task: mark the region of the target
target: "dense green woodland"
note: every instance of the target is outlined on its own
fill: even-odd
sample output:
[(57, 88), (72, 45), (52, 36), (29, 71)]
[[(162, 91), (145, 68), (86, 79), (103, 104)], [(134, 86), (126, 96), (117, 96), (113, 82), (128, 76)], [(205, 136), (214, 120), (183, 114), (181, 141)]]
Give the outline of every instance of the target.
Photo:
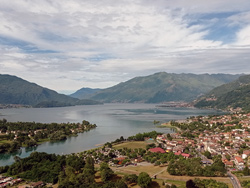
[(168, 167), (167, 171), (172, 175), (177, 175), (181, 176), (185, 175), (190, 176), (203, 176), (210, 177), (221, 176), (225, 176), (226, 170), (225, 165), (221, 160), (221, 156), (215, 156), (213, 159), (214, 163), (210, 166), (207, 166), (203, 167), (203, 165), (201, 163), (201, 158), (193, 158), (189, 159), (179, 158), (179, 160), (174, 160), (172, 159), (169, 164)]
[(193, 179), (195, 180), (190, 180), (186, 182), (186, 188), (228, 188), (227, 184), (226, 184), (222, 182), (217, 182), (216, 180), (208, 179), (204, 179), (202, 180), (198, 178)]
[(22, 146), (36, 146), (39, 142), (48, 141), (52, 141), (65, 140), (69, 136), (77, 136), (77, 133), (87, 131), (91, 129), (96, 128), (96, 124), (91, 124), (87, 121), (82, 121), (82, 123), (47, 123), (25, 122), (9, 122), (5, 119), (0, 120), (0, 132), (1, 130), (0, 139), (1, 143), (0, 144), (0, 153), (8, 152), (12, 152), (18, 149)]
[[(94, 166), (94, 159), (83, 154), (59, 155), (34, 152), (28, 157), (23, 159), (16, 156), (15, 159), (16, 162), (10, 166), (0, 167), (0, 173), (6, 173), (7, 176), (16, 176), (27, 180), (36, 181), (41, 181), (54, 184), (59, 182), (59, 188), (79, 187), (88, 188), (86, 187), (121, 188), (126, 188), (128, 184), (136, 183), (142, 187), (148, 187), (152, 182), (151, 178), (147, 173), (143, 172), (138, 175), (133, 174), (125, 175), (121, 178), (116, 177), (113, 171), (109, 167), (107, 163), (103, 162), (100, 164), (100, 168), (96, 169)], [(213, 187), (227, 188), (226, 184), (214, 181), (215, 180), (203, 180), (195, 179), (195, 182), (187, 182), (187, 187), (193, 183), (198, 187)], [(182, 167), (178, 166), (175, 168), (182, 168), (178, 171), (185, 171), (188, 173), (181, 175), (202, 175), (197, 173), (197, 169), (199, 168), (198, 160), (194, 159), (195, 160), (186, 161), (189, 167), (191, 166), (195, 167), (194, 172), (191, 172), (191, 169), (183, 169), (183, 164), (181, 165)], [(217, 168), (217, 174), (220, 170), (224, 172), (224, 169), (218, 169), (222, 168), (220, 164), (216, 164), (213, 168)], [(166, 154), (162, 155), (158, 153), (154, 153), (155, 157), (159, 156), (163, 157), (164, 155), (171, 159), (171, 157)], [(95, 179), (96, 179), (99, 175), (102, 181), (97, 183)], [(185, 161), (185, 159), (181, 158), (177, 161)], [(172, 157), (176, 157), (175, 162), (178, 156), (172, 155)], [(171, 160), (170, 165), (171, 167), (173, 165)], [(167, 171), (170, 171), (169, 167)]]
[(190, 102), (195, 99), (202, 94), (204, 94), (210, 91), (214, 88), (223, 84), (228, 83), (238, 78), (240, 75), (218, 74), (211, 74), (213, 75), (205, 74), (198, 75), (194, 74), (173, 74), (164, 72), (160, 72), (152, 75), (141, 77), (137, 77), (109, 88), (100, 91), (95, 93), (90, 99), (97, 100), (103, 102), (137, 102), (156, 103), (172, 101), (185, 101)]
[[(127, 184), (132, 183), (137, 183), (142, 187), (148, 187), (152, 180), (146, 172), (139, 174), (139, 176), (135, 175), (126, 175), (122, 178), (114, 178), (114, 181), (112, 178), (116, 176), (113, 171), (109, 168), (108, 163), (102, 162), (99, 169), (95, 169), (94, 164), (94, 159), (91, 157), (84, 157), (80, 155), (73, 154), (65, 156), (66, 155), (61, 156), (53, 154), (50, 154), (34, 152), (28, 157), (23, 159), (17, 157), (15, 158), (16, 162), (10, 166), (0, 167), (0, 173), (5, 173), (9, 176), (16, 176), (25, 179), (33, 181), (41, 181), (54, 184), (59, 183), (59, 188), (82, 188), (88, 188), (90, 187), (97, 188), (101, 187), (106, 188), (128, 188)], [(96, 174), (100, 175), (102, 182), (97, 183), (95, 180)]]
[[(241, 77), (235, 81), (218, 87), (209, 92), (209, 93), (200, 99), (198, 101), (195, 105), (195, 107), (202, 108), (206, 107), (223, 109), (232, 108), (237, 108), (239, 107), (246, 111), (250, 111), (250, 75), (241, 76)], [(207, 98), (214, 98), (217, 100), (207, 100)]]

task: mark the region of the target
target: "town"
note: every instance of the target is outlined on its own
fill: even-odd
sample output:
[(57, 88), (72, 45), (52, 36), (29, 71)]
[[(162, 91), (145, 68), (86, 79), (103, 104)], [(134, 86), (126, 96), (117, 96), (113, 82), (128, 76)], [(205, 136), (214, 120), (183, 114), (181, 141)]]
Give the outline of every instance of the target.
[[(149, 165), (165, 167), (160, 172), (166, 171), (170, 175), (174, 176), (203, 177), (229, 177), (232, 184), (236, 187), (234, 184), (239, 184), (249, 185), (250, 181), (241, 181), (236, 177), (240, 174), (240, 176), (250, 175), (249, 164), (250, 166), (250, 113), (241, 113), (237, 112), (232, 114), (190, 117), (185, 120), (171, 121), (162, 125), (176, 130), (175, 132), (163, 134), (154, 131), (147, 133), (139, 133), (126, 139), (122, 136), (116, 140), (110, 143), (108, 142), (101, 147), (76, 154), (66, 155), (66, 160), (70, 160), (71, 157), (87, 161), (89, 157), (93, 159), (96, 169), (105, 162), (115, 172), (120, 172), (127, 173), (126, 168), (131, 165), (134, 168), (145, 165)], [(149, 176), (154, 179), (165, 177), (159, 173), (154, 173)], [(5, 170), (2, 166), (2, 172), (13, 172), (12, 165)], [(5, 188), (6, 182), (2, 182), (0, 185)], [(142, 144), (138, 146), (134, 146), (138, 142)], [(226, 187), (224, 183), (220, 187)], [(45, 180), (43, 181), (47, 183), (52, 183)], [(132, 171), (127, 174), (134, 173)], [(169, 186), (169, 183), (164, 184)]]

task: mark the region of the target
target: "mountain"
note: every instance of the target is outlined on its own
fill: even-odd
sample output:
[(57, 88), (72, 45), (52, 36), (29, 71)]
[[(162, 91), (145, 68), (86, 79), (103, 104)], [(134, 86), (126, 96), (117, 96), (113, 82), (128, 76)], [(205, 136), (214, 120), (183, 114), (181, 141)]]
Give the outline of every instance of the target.
[(86, 88), (82, 88), (78, 90), (74, 93), (69, 96), (80, 99), (87, 99), (91, 97), (92, 95), (101, 90), (102, 89), (96, 89)]
[(200, 108), (204, 108), (204, 107), (224, 109), (229, 108), (235, 108), (239, 107), (244, 109), (245, 110), (250, 110), (250, 75), (245, 75), (240, 77), (236, 80), (232, 82), (217, 87), (198, 100), (195, 106)]
[(29, 105), (37, 107), (49, 107), (70, 106), (74, 105), (95, 104), (99, 103), (99, 102), (88, 100), (81, 100), (67, 96), (62, 94), (58, 94), (58, 93), (54, 91), (40, 86), (34, 83), (31, 83), (15, 76), (7, 75), (1, 75), (0, 73), (0, 104), (18, 104)]
[(238, 78), (240, 75), (218, 74), (211, 74), (213, 75), (205, 74), (198, 75), (194, 74), (177, 74), (162, 72), (143, 77), (137, 77), (109, 88), (101, 90), (93, 95), (90, 99), (97, 100), (103, 102), (131, 102), (129, 103), (137, 102), (156, 103), (172, 101), (184, 101), (189, 102), (195, 99), (199, 96), (209, 91), (218, 86), (232, 81)]

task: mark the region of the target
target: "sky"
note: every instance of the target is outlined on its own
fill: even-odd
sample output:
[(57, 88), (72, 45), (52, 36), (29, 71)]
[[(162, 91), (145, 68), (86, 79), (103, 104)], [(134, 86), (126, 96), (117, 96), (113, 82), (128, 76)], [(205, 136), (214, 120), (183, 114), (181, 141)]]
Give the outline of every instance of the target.
[(70, 94), (83, 87), (98, 88), (105, 88), (110, 87), (138, 76), (144, 76), (160, 72), (176, 73), (213, 74), (220, 73), (239, 74), (243, 73), (250, 74), (250, 0), (244, 0), (111, 0), (5, 0), (0, 0), (0, 74), (8, 74), (17, 76), (34, 83), (57, 91), (61, 93)]

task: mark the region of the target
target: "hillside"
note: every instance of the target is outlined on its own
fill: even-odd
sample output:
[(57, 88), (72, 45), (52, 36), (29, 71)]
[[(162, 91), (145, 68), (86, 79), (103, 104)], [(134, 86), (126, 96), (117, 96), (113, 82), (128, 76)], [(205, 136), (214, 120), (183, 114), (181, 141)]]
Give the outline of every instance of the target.
[(110, 88), (104, 89), (98, 92), (91, 97), (91, 99), (96, 100), (103, 102), (131, 102), (129, 103), (137, 102), (156, 103), (172, 101), (184, 101), (189, 102), (195, 99), (199, 96), (209, 91), (218, 86), (232, 81), (238, 78), (240, 75), (219, 74), (215, 74), (211, 75), (207, 74), (198, 75), (192, 74), (172, 74), (164, 72), (160, 72), (149, 76), (141, 77), (137, 77), (125, 82), (119, 84)]
[(91, 97), (92, 95), (101, 90), (102, 89), (83, 88), (82, 88), (78, 90), (74, 93), (69, 96), (80, 99), (87, 99)]
[[(58, 93), (52, 90), (45, 88), (42, 87), (34, 83), (31, 83), (15, 76), (7, 75), (0, 75), (0, 104), (18, 104), (29, 105), (39, 107), (53, 107), (77, 105), (90, 104), (90, 100), (81, 100), (70, 97), (62, 94), (58, 94)], [(94, 105), (98, 102), (92, 101)]]
[(203, 97), (199, 99), (195, 106), (201, 108), (214, 108), (225, 109), (229, 107), (235, 108), (239, 107), (244, 109), (245, 110), (249, 110), (250, 108), (250, 75), (245, 75), (240, 77), (236, 80), (230, 83), (225, 84), (214, 89), (207, 94)]

